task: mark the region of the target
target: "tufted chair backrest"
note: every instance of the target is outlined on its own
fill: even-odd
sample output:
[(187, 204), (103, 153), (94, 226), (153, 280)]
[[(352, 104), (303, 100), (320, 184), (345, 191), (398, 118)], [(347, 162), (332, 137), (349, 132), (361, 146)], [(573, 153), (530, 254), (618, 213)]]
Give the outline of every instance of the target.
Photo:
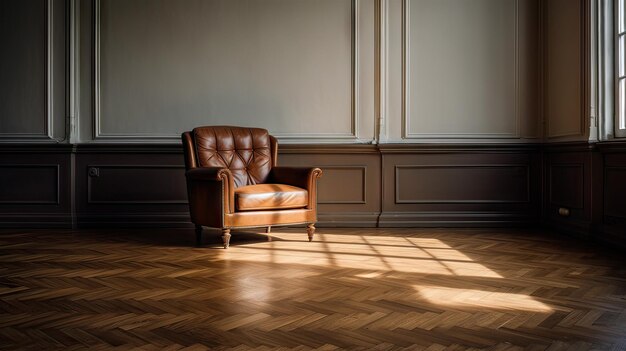
[(272, 145), (271, 138), (267, 130), (259, 128), (249, 128), (228, 126), (195, 127), (191, 132), (195, 145), (196, 160), (199, 167), (228, 167), (233, 175), (235, 187), (264, 183), (269, 176), (273, 164), (272, 159)]

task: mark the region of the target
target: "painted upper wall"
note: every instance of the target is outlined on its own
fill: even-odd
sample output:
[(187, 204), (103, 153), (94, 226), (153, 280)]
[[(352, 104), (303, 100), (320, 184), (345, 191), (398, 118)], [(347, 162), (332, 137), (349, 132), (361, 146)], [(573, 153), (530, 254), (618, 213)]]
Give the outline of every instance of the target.
[(582, 0), (546, 0), (545, 5), (543, 23), (545, 30), (544, 39), (544, 86), (545, 92), (544, 105), (546, 141), (588, 140), (589, 135), (589, 114), (588, 91), (586, 87), (588, 83), (588, 27), (587, 23), (588, 1)]
[(19, 142), (19, 141), (40, 142), (63, 140), (65, 135), (65, 15), (65, 3), (61, 1), (31, 0), (21, 1), (0, 1), (0, 42), (2, 46), (0, 53), (0, 141)]
[(460, 141), (509, 141), (540, 138), (539, 79), (539, 37), (538, 26), (539, 6), (536, 0), (389, 0), (389, 42), (387, 126), (386, 142)]
[(83, 52), (83, 61), (94, 61), (95, 77), (84, 77), (83, 101), (95, 97), (81, 111), (81, 140), (179, 142), (180, 133), (196, 126), (225, 124), (264, 127), (283, 141), (316, 142), (348, 142), (371, 141), (374, 137), (373, 96), (373, 56), (367, 54), (373, 51), (373, 0), (360, 1), (346, 0), (196, 0), (176, 1), (160, 0), (102, 0), (83, 3), (82, 18), (90, 19), (89, 13), (93, 13), (95, 20), (91, 25), (96, 42), (84, 37), (83, 46), (94, 47), (93, 51)]
[(352, 4), (350, 0), (266, 0), (262, 1), (232, 0), (209, 1), (205, 0), (170, 1), (166, 0), (100, 0), (99, 21), (96, 32), (100, 39), (98, 60), (99, 82), (99, 108), (96, 138), (156, 136), (179, 138), (181, 132), (199, 125), (212, 124), (248, 125), (258, 127), (269, 126), (272, 134), (285, 137), (305, 137), (314, 136), (353, 137), (353, 58), (352, 41), (353, 33)]
[[(198, 125), (233, 124), (266, 127), (283, 142), (372, 142), (377, 136), (377, 113), (383, 117), (382, 142), (511, 142), (541, 139), (539, 0), (346, 0), (79, 0), (71, 25), (76, 25), (76, 117), (76, 142), (179, 142), (179, 133)], [(14, 112), (26, 98), (20, 98), (0, 108), (0, 113), (11, 121), (4, 123), (11, 132), (21, 124)], [(27, 114), (37, 116), (22, 129), (40, 133), (41, 111)], [(52, 100), (62, 107), (61, 124), (71, 111), (64, 95)], [(37, 6), (50, 4), (69, 6), (65, 0), (28, 0)], [(19, 74), (26, 82), (36, 75), (25, 71)], [(8, 58), (7, 66), (17, 62), (17, 58)], [(6, 0), (3, 4), (22, 3), (18, 0)], [(380, 3), (381, 23), (376, 22)], [(66, 81), (57, 76), (52, 82)], [(381, 62), (380, 73), (374, 63)], [(12, 39), (17, 35), (4, 31)], [(380, 43), (375, 40), (380, 29)]]

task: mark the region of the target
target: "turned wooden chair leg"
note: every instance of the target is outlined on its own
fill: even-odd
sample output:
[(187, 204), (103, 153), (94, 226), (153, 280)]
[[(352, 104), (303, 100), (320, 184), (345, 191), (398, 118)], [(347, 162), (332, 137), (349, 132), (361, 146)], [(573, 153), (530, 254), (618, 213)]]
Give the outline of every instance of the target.
[(313, 239), (314, 234), (315, 230), (315, 227), (313, 223), (312, 223), (307, 226), (307, 229), (308, 239), (310, 243)]
[(202, 242), (202, 231), (203, 229), (201, 225), (197, 225), (195, 226), (196, 240), (196, 246), (199, 247), (201, 246)]
[(223, 228), (222, 231), (222, 237), (224, 248), (225, 249), (227, 249), (229, 246), (231, 236), (230, 231), (231, 230), (227, 228)]
[(271, 226), (267, 226), (266, 228), (267, 240), (269, 242), (273, 241), (272, 240), (272, 236), (270, 235), (271, 231)]

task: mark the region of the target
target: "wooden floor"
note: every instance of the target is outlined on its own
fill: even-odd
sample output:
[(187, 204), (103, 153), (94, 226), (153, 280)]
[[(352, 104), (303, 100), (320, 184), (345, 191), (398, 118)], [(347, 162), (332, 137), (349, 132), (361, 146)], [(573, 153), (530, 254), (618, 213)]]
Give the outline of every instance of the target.
[(309, 243), (302, 227), (275, 231), (270, 242), (264, 234), (234, 232), (229, 250), (223, 250), (218, 232), (207, 231), (203, 248), (193, 248), (194, 230), (173, 229), (145, 230), (0, 230), (0, 349), (61, 350), (85, 349), (104, 350), (142, 349), (146, 350), (265, 349), (417, 349), (440, 350), (488, 349), (499, 350), (549, 350), (626, 349), (626, 264), (622, 257), (571, 239), (530, 230), (319, 229), (314, 242)]

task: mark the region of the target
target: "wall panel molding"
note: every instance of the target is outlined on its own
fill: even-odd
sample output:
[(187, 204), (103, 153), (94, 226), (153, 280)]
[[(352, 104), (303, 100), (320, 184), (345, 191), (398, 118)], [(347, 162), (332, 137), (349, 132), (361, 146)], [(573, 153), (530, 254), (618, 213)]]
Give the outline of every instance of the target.
[[(349, 199), (343, 199), (339, 200), (335, 199), (329, 199), (323, 200), (324, 193), (318, 190), (318, 204), (367, 204), (367, 165), (345, 166), (340, 166), (332, 165), (328, 166), (322, 165), (318, 167), (321, 168), (324, 173), (324, 177), (328, 178), (330, 172), (334, 171), (355, 171), (360, 175), (356, 177), (351, 177), (352, 181), (356, 179), (360, 179), (361, 183), (359, 187), (359, 198)], [(349, 184), (343, 184), (344, 188)], [(319, 181), (323, 181), (323, 179)]]
[(45, 143), (35, 143), (27, 144), (4, 144), (0, 146), (0, 227), (20, 227), (24, 228), (37, 227), (71, 227), (73, 216), (71, 205), (73, 196), (72, 185), (72, 172), (71, 163), (73, 146), (67, 144)]
[[(115, 204), (119, 205), (156, 204), (188, 204), (187, 198), (186, 189), (182, 189), (182, 194), (166, 194), (162, 192), (165, 190), (171, 190), (172, 184), (165, 184), (164, 172), (175, 170), (179, 174), (184, 175), (185, 167), (181, 165), (165, 165), (151, 164), (147, 165), (109, 164), (94, 164), (87, 166), (88, 173), (87, 178), (87, 204)], [(117, 185), (136, 190), (145, 187), (145, 191), (143, 198), (141, 194), (134, 194), (125, 189), (120, 192), (115, 186), (116, 182), (113, 181), (103, 186), (96, 184), (98, 180), (102, 179), (106, 182), (107, 172), (109, 177), (113, 177), (124, 178), (124, 181)], [(154, 174), (153, 180), (148, 177), (140, 177), (136, 178), (136, 173), (147, 173)], [(158, 179), (162, 182), (161, 187), (151, 187), (150, 184), (157, 183), (154, 179)], [(151, 198), (154, 192), (162, 194), (151, 199), (146, 198), (149, 193)], [(113, 199), (99, 199), (102, 195), (113, 197)], [(145, 185), (146, 181), (149, 185)]]
[[(359, 141), (359, 70), (359, 4), (360, 0), (349, 0), (351, 4), (351, 93), (350, 131), (335, 133), (294, 133), (272, 132), (281, 142), (290, 143), (351, 143)], [(102, 127), (102, 121), (106, 116), (102, 116), (101, 81), (101, 3), (108, 0), (93, 0), (93, 6), (94, 36), (93, 55), (94, 59), (93, 80), (94, 101), (93, 118), (93, 140), (100, 142), (122, 142), (127, 143), (131, 142), (144, 143), (178, 143), (180, 139), (180, 133), (170, 134), (113, 133), (104, 131)]]
[[(302, 167), (314, 166), (322, 169), (323, 173), (322, 177), (318, 182), (318, 212), (319, 220), (328, 226), (376, 226), (380, 205), (381, 176), (380, 169), (380, 154), (376, 145), (353, 144), (355, 145), (281, 145), (278, 149), (279, 154), (278, 161), (279, 166)], [(359, 224), (359, 220), (365, 221)]]
[(602, 238), (611, 243), (626, 247), (626, 145), (626, 141), (611, 141), (613, 142), (600, 143), (598, 148), (604, 155), (604, 172), (602, 176), (603, 186), (602, 197), (600, 201), (603, 205), (603, 212), (600, 214), (602, 218)]
[(606, 216), (613, 217), (612, 221), (618, 221), (615, 219), (618, 219), (626, 225), (626, 200), (623, 195), (626, 195), (626, 163), (621, 166), (612, 165), (604, 167), (604, 183), (608, 191), (605, 195), (605, 206), (604, 215)]
[(539, 145), (509, 144), (492, 144), (415, 144), (379, 145), (382, 155), (383, 193), (379, 226), (420, 227), (447, 226), (475, 226), (514, 225), (538, 223), (540, 219), (540, 200), (541, 149)]
[(596, 231), (600, 232), (602, 227), (603, 159), (606, 156), (601, 154), (595, 144), (590, 144), (586, 141), (545, 144), (544, 181), (544, 202), (543, 215), (546, 225), (582, 237), (589, 237)]
[[(468, 164), (446, 164), (432, 165), (395, 165), (394, 170), (395, 175), (394, 188), (394, 200), (396, 204), (508, 204), (529, 203), (531, 196), (530, 173), (530, 168), (528, 164), (478, 164), (474, 165)], [(446, 200), (442, 199), (417, 198), (415, 199), (402, 199), (402, 193), (406, 193), (407, 189), (402, 188), (407, 185), (401, 183), (400, 171), (409, 169), (422, 170), (424, 171), (433, 170), (446, 170), (458, 173), (457, 183), (464, 184), (479, 182), (480, 178), (475, 179), (461, 178), (462, 177), (467, 177), (467, 170), (488, 170), (495, 171), (508, 170), (518, 174), (519, 169), (524, 169), (524, 185), (525, 189), (523, 198), (517, 199), (467, 199), (459, 198)]]
[[(0, 195), (0, 205), (59, 205), (61, 192), (60, 185), (60, 164), (43, 164), (29, 163), (27, 164), (0, 164), (0, 177), (2, 186), (8, 186), (19, 191), (19, 195), (26, 199), (19, 200), (19, 199), (8, 200), (2, 198), (4, 194)], [(2, 179), (11, 171), (17, 172), (19, 169), (23, 170), (22, 176), (13, 180), (21, 179), (22, 182), (10, 184), (8, 179)], [(52, 170), (55, 178), (49, 182), (54, 187), (46, 189), (44, 179), (41, 179), (46, 175), (40, 172), (46, 169)], [(39, 170), (39, 177), (35, 174)], [(36, 196), (43, 196), (37, 200)], [(20, 173), (13, 173), (16, 176)], [(37, 189), (38, 185), (41, 188)]]
[[(583, 210), (585, 198), (584, 193), (585, 175), (583, 163), (551, 163), (549, 166), (549, 201), (551, 206), (561, 206), (573, 209)], [(569, 190), (565, 191), (562, 187), (556, 187), (557, 184), (575, 185), (572, 187), (568, 187)], [(572, 176), (577, 180), (574, 184), (565, 183), (566, 181), (571, 180)], [(570, 177), (566, 177), (564, 173), (567, 170), (571, 171)], [(569, 199), (563, 198), (568, 195), (575, 197)], [(555, 177), (555, 173), (557, 173), (559, 177)]]
[(513, 84), (514, 96), (514, 102), (513, 111), (515, 122), (515, 131), (511, 133), (473, 133), (469, 132), (449, 133), (421, 133), (412, 131), (410, 107), (411, 103), (410, 92), (411, 56), (410, 58), (411, 44), (410, 32), (411, 18), (410, 14), (411, 0), (402, 0), (402, 72), (401, 76), (402, 84), (401, 129), (401, 137), (403, 141), (414, 141), (428, 139), (505, 139), (520, 138), (521, 134), (521, 119), (519, 102), (520, 98), (520, 83), (519, 72), (520, 68), (519, 35), (519, 0), (511, 0), (514, 5), (514, 16), (515, 20), (514, 35), (511, 39), (514, 43), (514, 80)]
[(470, 144), (466, 143), (408, 143), (404, 144), (379, 144), (378, 148), (382, 154), (445, 154), (452, 153), (465, 154), (469, 153), (488, 154), (508, 153), (531, 152), (535, 152), (540, 151), (542, 145), (535, 143), (474, 143)]
[(347, 154), (351, 155), (358, 154), (379, 154), (379, 146), (375, 144), (296, 144), (280, 144), (278, 149), (280, 154)]
[[(44, 44), (46, 55), (45, 75), (44, 80), (46, 101), (45, 102), (45, 114), (42, 116), (44, 129), (41, 133), (12, 133), (0, 132), (0, 143), (30, 142), (30, 143), (54, 141), (53, 133), (54, 99), (54, 66), (53, 68), (54, 60), (53, 48), (54, 40), (54, 11), (53, 0), (41, 0), (45, 2), (46, 12), (46, 31)], [(13, 116), (5, 117), (2, 118), (9, 118)], [(13, 117), (17, 119), (22, 117)]]

